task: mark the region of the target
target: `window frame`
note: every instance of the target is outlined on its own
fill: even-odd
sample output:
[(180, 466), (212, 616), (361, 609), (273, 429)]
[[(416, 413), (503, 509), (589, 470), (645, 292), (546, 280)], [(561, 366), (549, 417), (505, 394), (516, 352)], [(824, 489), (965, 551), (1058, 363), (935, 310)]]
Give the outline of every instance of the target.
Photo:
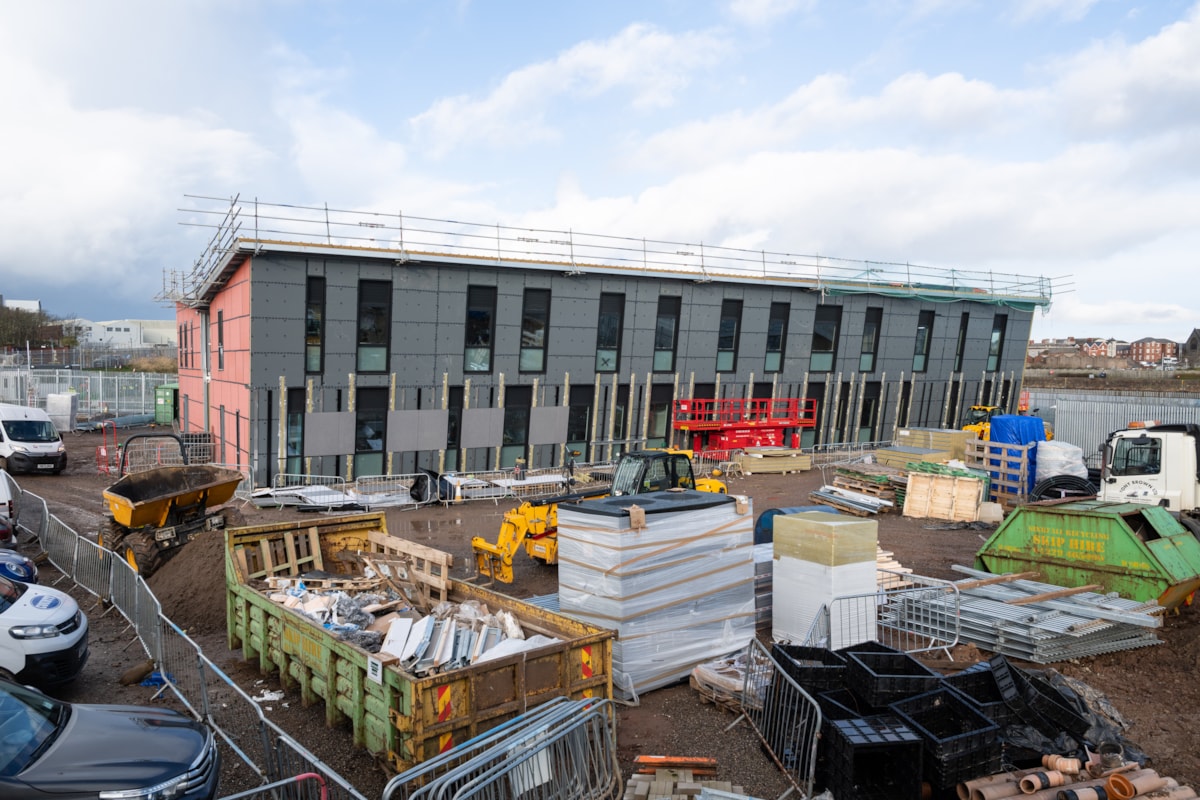
[[(392, 282), (372, 279), (361, 279), (358, 283), (358, 295), (356, 325), (356, 373), (387, 373), (389, 364), (392, 309)], [(369, 320), (374, 320), (369, 330), (364, 327)], [(382, 317), (382, 326), (378, 324)]]
[(1008, 314), (995, 314), (989, 344), (986, 368), (985, 372), (995, 372), (999, 370), (1002, 358), (1008, 318)]
[(881, 338), (883, 307), (867, 307), (865, 315), (859, 362), (859, 371), (866, 373), (874, 372)]
[[(654, 332), (652, 363), (652, 373), (669, 373), (674, 372), (677, 351), (682, 305), (682, 298), (678, 295), (659, 295)], [(665, 336), (668, 332), (669, 327), (670, 342), (666, 341)]]
[[(463, 351), (463, 372), (470, 374), (487, 374), (492, 372), (494, 359), (497, 291), (497, 286), (475, 285), (468, 285), (467, 292), (464, 328)], [(479, 314), (483, 320), (482, 325), (472, 319), (472, 314)], [(476, 337), (478, 343), (472, 344), (472, 337), (477, 334), (483, 334)]]
[[(739, 299), (722, 299), (717, 338), (716, 372), (736, 372), (743, 312), (743, 301)], [(732, 331), (728, 330), (726, 326), (732, 326)]]
[(217, 333), (217, 367), (218, 371), (223, 371), (225, 367), (224, 338), (224, 314), (223, 310), (217, 310), (217, 317), (216, 325)]
[[(550, 289), (534, 288), (526, 288), (524, 292), (521, 323), (521, 343), (518, 359), (518, 371), (522, 373), (536, 374), (545, 373), (551, 309), (551, 293)], [(535, 331), (535, 335), (540, 335), (540, 344), (533, 346), (526, 345), (526, 337), (530, 332), (529, 328), (531, 324), (536, 325), (540, 322), (540, 331)]]
[(770, 307), (767, 330), (764, 363), (764, 372), (769, 374), (782, 372), (785, 358), (788, 323), (790, 315), (790, 304), (785, 302), (772, 302)]
[[(621, 346), (623, 338), (625, 306), (626, 296), (620, 293), (601, 293), (598, 307), (595, 373), (616, 373), (620, 369), (621, 357)], [(615, 326), (606, 324), (605, 319), (615, 319)], [(605, 346), (612, 344), (611, 338), (615, 339), (615, 346)], [(604, 363), (606, 357), (609, 363)], [(611, 337), (605, 335), (611, 333)]]
[(324, 354), (326, 294), (326, 280), (324, 276), (310, 276), (306, 279), (306, 294), (304, 328), (305, 345), (304, 364), (306, 374), (319, 374), (323, 372)]
[[(818, 305), (815, 311), (810, 357), (809, 372), (829, 373), (833, 371), (837, 358), (842, 310), (842, 306)], [(822, 325), (833, 328), (828, 336), (821, 333)], [(818, 349), (818, 344), (828, 340), (829, 345), (828, 349)]]
[(928, 363), (932, 344), (933, 330), (935, 322), (935, 312), (931, 310), (923, 310), (919, 312), (914, 349), (912, 368), (914, 373), (923, 373), (928, 371)]

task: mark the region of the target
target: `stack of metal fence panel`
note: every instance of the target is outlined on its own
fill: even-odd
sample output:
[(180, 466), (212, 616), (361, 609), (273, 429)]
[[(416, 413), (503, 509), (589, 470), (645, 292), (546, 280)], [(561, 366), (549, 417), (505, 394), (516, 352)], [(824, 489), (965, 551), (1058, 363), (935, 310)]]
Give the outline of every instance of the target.
[[(877, 567), (877, 521), (816, 511), (777, 517), (774, 521), (773, 636), (778, 641), (803, 642), (822, 609), (839, 596), (869, 594), (876, 591)], [(864, 618), (856, 624), (852, 620), (831, 619), (831, 631), (874, 630), (874, 608), (866, 605), (831, 607), (831, 613), (860, 615)], [(839, 640), (829, 643), (832, 650), (859, 642)]]
[(526, 713), (512, 719), (409, 770), (393, 777), (384, 789), (383, 800), (416, 800), (420, 798), (448, 798), (498, 800), (517, 797), (566, 798), (573, 800), (610, 800), (620, 793), (621, 779), (616, 750), (615, 717), (610, 701), (588, 699), (573, 701), (558, 697)]
[(558, 507), (559, 604), (562, 614), (619, 632), (613, 648), (614, 694), (627, 698), (687, 677), (696, 665), (742, 648), (755, 636), (755, 610), (752, 512), (748, 498), (692, 491), (670, 491), (630, 496), (611, 497)]
[[(1161, 627), (1163, 608), (1156, 603), (1124, 599), (1112, 594), (1081, 592), (1063, 596), (1063, 587), (1024, 579), (995, 580), (1002, 577), (956, 565), (954, 570), (971, 576), (955, 583), (960, 593), (958, 620), (961, 626), (959, 638), (994, 653), (1042, 664), (1153, 645), (1162, 643), (1154, 630)], [(926, 604), (947, 601), (933, 596), (887, 606), (882, 624), (896, 624), (931, 635), (948, 635), (946, 631), (935, 630), (935, 621), (948, 618), (946, 614), (930, 614)]]

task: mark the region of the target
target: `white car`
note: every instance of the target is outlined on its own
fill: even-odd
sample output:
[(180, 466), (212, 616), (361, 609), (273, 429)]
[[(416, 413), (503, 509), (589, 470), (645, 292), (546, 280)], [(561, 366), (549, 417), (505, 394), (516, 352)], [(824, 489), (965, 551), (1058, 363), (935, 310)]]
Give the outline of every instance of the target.
[(71, 681), (80, 673), (88, 657), (88, 620), (74, 599), (63, 592), (41, 585), (21, 583), (0, 576), (0, 676), (15, 678), (18, 682), (44, 687)]

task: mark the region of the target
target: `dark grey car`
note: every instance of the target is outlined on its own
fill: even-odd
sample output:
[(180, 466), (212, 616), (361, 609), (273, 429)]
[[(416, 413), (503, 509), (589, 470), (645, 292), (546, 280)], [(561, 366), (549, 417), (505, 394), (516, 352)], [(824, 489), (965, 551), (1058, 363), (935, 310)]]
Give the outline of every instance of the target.
[(173, 710), (138, 706), (72, 704), (54, 699), (29, 687), (0, 678), (0, 797), (8, 800), (210, 800), (216, 795), (219, 772), (219, 755), (212, 732), (202, 724)]

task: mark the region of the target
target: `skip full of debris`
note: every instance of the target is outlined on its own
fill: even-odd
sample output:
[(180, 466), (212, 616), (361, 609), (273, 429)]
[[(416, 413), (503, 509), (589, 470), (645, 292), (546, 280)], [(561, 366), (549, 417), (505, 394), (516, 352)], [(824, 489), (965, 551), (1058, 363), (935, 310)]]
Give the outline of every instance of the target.
[(484, 604), (474, 600), (461, 603), (438, 602), (425, 614), (402, 592), (382, 582), (370, 579), (332, 580), (328, 573), (311, 573), (295, 578), (268, 578), (267, 596), (271, 600), (306, 616), (336, 636), (370, 653), (391, 656), (401, 668), (417, 677), (436, 674), (547, 645), (559, 641), (542, 635), (527, 637), (516, 616), (506, 610), (492, 611)]

